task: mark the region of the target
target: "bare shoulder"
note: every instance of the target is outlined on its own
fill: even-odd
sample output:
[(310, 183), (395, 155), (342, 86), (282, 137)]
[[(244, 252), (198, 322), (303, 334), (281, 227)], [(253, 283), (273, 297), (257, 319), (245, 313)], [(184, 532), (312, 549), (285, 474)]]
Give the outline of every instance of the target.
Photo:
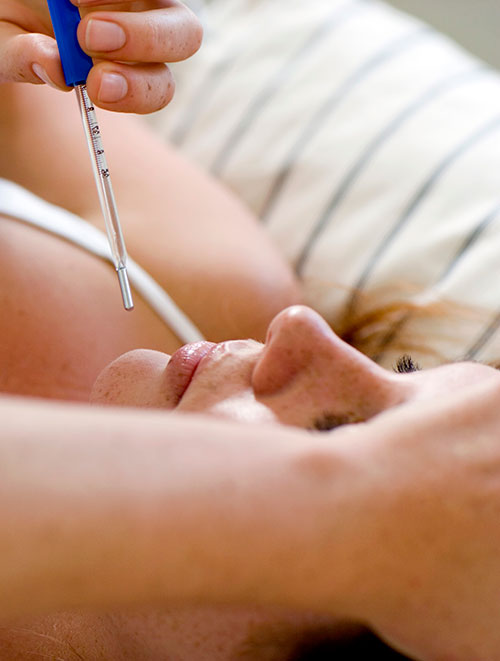
[(102, 367), (120, 354), (133, 348), (144, 347), (170, 352), (180, 343), (140, 297), (136, 296), (136, 309), (131, 313), (124, 312), (114, 270), (110, 265), (63, 240), (19, 222), (0, 215), (0, 357), (0, 391), (11, 393), (87, 401), (90, 387)]
[[(17, 394), (86, 401), (95, 378), (104, 366), (121, 354), (136, 348), (147, 348), (171, 353), (180, 346), (179, 340), (141, 297), (134, 292), (135, 310), (128, 313), (123, 310), (115, 271), (111, 265), (64, 240), (16, 220), (0, 215), (0, 391)], [(270, 250), (258, 249), (258, 243), (240, 254), (236, 252), (237, 230), (216, 236), (208, 230), (204, 239), (199, 228), (186, 226), (176, 232), (173, 227), (157, 225), (147, 232), (129, 222), (126, 226), (128, 250), (150, 272), (209, 339), (216, 341), (237, 337), (262, 337), (272, 316), (287, 305), (297, 301), (297, 291), (285, 268), (275, 260)]]

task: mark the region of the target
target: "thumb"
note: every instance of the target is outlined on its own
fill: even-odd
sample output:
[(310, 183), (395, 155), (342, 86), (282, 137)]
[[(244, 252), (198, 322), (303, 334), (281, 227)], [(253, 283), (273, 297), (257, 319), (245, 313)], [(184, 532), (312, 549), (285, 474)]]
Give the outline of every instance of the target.
[(69, 89), (65, 83), (56, 42), (53, 38), (47, 35), (36, 33), (29, 33), (10, 23), (0, 23), (0, 83), (15, 82), (27, 82), (36, 84), (45, 83), (59, 89), (65, 90)]

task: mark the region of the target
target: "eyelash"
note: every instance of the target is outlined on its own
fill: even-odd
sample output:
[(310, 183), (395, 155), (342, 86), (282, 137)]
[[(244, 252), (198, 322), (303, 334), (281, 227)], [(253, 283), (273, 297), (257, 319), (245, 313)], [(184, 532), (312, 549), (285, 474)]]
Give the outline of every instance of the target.
[(394, 368), (393, 368), (395, 372), (403, 374), (405, 373), (409, 373), (421, 370), (420, 366), (414, 361), (410, 355), (405, 354), (399, 358)]

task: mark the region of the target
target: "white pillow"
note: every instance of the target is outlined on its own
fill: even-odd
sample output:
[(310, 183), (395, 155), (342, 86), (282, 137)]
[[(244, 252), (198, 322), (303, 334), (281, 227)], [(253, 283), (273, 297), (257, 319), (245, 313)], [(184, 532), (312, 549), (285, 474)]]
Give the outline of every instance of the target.
[[(387, 349), (383, 338), (430, 347), (438, 354), (434, 357), (416, 348), (417, 359), (425, 365), (466, 356), (487, 361), (500, 358), (499, 318), (500, 292), (500, 76), (429, 27), (375, 0), (211, 0), (205, 7), (206, 32), (204, 46), (195, 58), (176, 67), (177, 93), (172, 105), (149, 120), (158, 131), (231, 187), (254, 210), (304, 282), (308, 302), (341, 331), (349, 314), (360, 315), (407, 300), (419, 310), (397, 316), (394, 331), (383, 330), (368, 349), (383, 364), (393, 364), (398, 343)], [(449, 306), (433, 314), (436, 301), (453, 301), (466, 307)]]

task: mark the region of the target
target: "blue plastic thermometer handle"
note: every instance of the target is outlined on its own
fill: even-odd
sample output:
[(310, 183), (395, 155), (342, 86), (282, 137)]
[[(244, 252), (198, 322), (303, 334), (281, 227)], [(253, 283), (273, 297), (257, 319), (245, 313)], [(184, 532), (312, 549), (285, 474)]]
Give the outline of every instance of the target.
[(93, 65), (92, 59), (81, 49), (77, 39), (77, 28), (81, 18), (78, 8), (68, 0), (47, 0), (54, 32), (60, 55), (66, 84), (73, 87), (78, 85), (85, 84), (88, 74)]

